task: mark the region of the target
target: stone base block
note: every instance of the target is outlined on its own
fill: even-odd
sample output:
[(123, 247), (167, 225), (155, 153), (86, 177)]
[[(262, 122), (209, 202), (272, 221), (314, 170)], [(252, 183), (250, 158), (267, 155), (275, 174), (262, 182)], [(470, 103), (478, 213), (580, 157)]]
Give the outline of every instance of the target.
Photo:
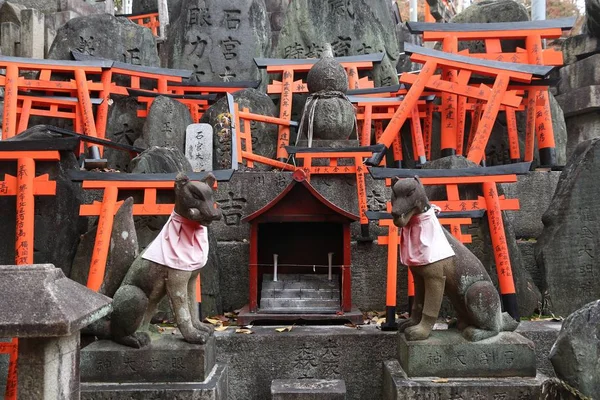
[(407, 341), (404, 334), (399, 334), (398, 345), (398, 356), (403, 369), (409, 377), (442, 377), (446, 378), (487, 377), (534, 377), (536, 373), (536, 360), (533, 342), (514, 332), (502, 332), (494, 337), (477, 342), (468, 342), (457, 330), (442, 330), (433, 332), (427, 340), (415, 341)]
[(282, 379), (272, 381), (271, 390), (272, 400), (344, 400), (346, 397), (346, 389), (344, 380), (302, 379)]
[[(81, 400), (144, 400), (148, 399), (157, 400), (224, 400), (228, 399), (228, 379), (227, 366), (220, 364), (216, 364), (204, 382), (158, 383), (83, 383), (81, 387)], [(188, 367), (192, 367), (192, 364), (187, 364)]]
[(520, 377), (502, 378), (461, 378), (443, 379), (421, 378), (408, 378), (397, 360), (384, 361), (383, 394), (383, 400), (409, 400), (426, 399), (431, 400), (462, 399), (493, 400), (502, 399), (527, 400), (540, 398), (541, 388), (542, 383), (548, 378), (540, 373), (536, 377), (524, 378)]
[(81, 382), (128, 382), (145, 383), (152, 382), (156, 383), (171, 382), (201, 382), (205, 380), (215, 365), (215, 338), (211, 337), (206, 345), (198, 345), (185, 342), (181, 335), (154, 335), (151, 345), (146, 348), (135, 349), (106, 340), (97, 341), (81, 350)]

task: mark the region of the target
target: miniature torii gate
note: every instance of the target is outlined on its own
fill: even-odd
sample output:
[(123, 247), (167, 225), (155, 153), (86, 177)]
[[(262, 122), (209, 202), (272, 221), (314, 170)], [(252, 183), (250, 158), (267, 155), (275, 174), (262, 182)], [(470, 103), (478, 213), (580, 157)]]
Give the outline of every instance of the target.
[[(376, 179), (384, 179), (388, 180), (393, 177), (410, 178), (418, 175), (424, 185), (446, 185), (447, 200), (440, 201), (433, 199), (429, 201), (440, 207), (443, 213), (450, 213), (443, 216), (442, 224), (451, 226), (450, 232), (459, 240), (464, 243), (470, 242), (470, 237), (462, 234), (460, 225), (471, 223), (470, 218), (476, 217), (483, 211), (487, 212), (503, 307), (514, 318), (518, 318), (518, 309), (512, 271), (504, 229), (501, 211), (506, 210), (519, 210), (519, 199), (505, 199), (498, 195), (496, 184), (517, 182), (517, 174), (523, 174), (529, 171), (530, 163), (519, 163), (507, 165), (483, 168), (471, 168), (448, 170), (419, 170), (380, 168), (369, 168), (371, 175)], [(397, 248), (399, 244), (398, 229), (388, 220), (382, 223), (380, 219), (380, 225), (389, 226), (388, 238), (382, 241), (388, 245), (388, 273), (386, 307), (386, 313), (392, 316), (387, 320), (392, 322), (396, 304), (396, 284)], [(482, 186), (484, 196), (474, 200), (459, 199), (458, 185), (464, 184), (478, 184)], [(381, 219), (380, 215), (370, 213), (369, 217)], [(460, 218), (451, 220), (444, 219), (451, 216)]]
[[(88, 190), (103, 190), (103, 198), (102, 202), (95, 201), (91, 204), (84, 204), (80, 206), (80, 216), (98, 216), (98, 227), (91, 259), (87, 287), (98, 292), (103, 282), (110, 243), (110, 239), (112, 231), (114, 216), (123, 202), (118, 200), (119, 190), (144, 190), (144, 199), (142, 203), (134, 203), (133, 208), (133, 216), (151, 215), (155, 216), (162, 215), (166, 216), (171, 214), (175, 204), (157, 203), (157, 190), (174, 190), (175, 174), (129, 174), (70, 171), (70, 180), (82, 182), (82, 188)], [(201, 180), (210, 172), (214, 175), (217, 181), (229, 181), (234, 171), (230, 170), (219, 170), (207, 172), (187, 173), (190, 180)], [(197, 280), (196, 295), (200, 313), (201, 296), (200, 285), (200, 279)]]
[[(5, 174), (4, 178), (0, 183), (0, 196), (16, 196), (15, 249), (15, 265), (21, 265), (34, 264), (34, 242), (35, 196), (56, 194), (56, 181), (50, 181), (48, 173), (35, 177), (37, 161), (60, 161), (59, 149), (73, 151), (80, 142), (76, 139), (66, 139), (59, 141), (40, 140), (30, 141), (0, 141), (0, 162), (17, 162), (16, 176)], [(0, 354), (9, 354), (8, 374), (5, 395), (6, 400), (17, 400), (17, 366), (18, 340), (14, 338), (9, 342), (0, 342)]]
[[(445, 52), (467, 54), (471, 57), (492, 60), (527, 64), (561, 66), (563, 62), (562, 52), (551, 49), (543, 49), (542, 40), (560, 38), (564, 30), (570, 30), (575, 22), (575, 18), (563, 18), (565, 19), (515, 22), (460, 24), (445, 24), (410, 22), (407, 25), (412, 34), (422, 34), (424, 41), (441, 41)], [(534, 135), (537, 134), (541, 164), (553, 166), (556, 162), (555, 149), (548, 95), (546, 91), (531, 87), (528, 91), (525, 161), (532, 161)], [(453, 140), (462, 128), (452, 120), (450, 125), (442, 124), (442, 141), (447, 147), (442, 146), (447, 155), (455, 153), (460, 142)], [(464, 122), (464, 98), (451, 95), (443, 99), (443, 109), (455, 110)], [(485, 40), (485, 53), (470, 54), (466, 51), (459, 52), (459, 41)], [(516, 53), (503, 53), (501, 47), (501, 40), (525, 40), (525, 49), (518, 48)], [(450, 70), (450, 81), (456, 81), (456, 71)], [(442, 111), (443, 120), (447, 115)]]
[[(307, 89), (306, 84), (301, 80), (294, 81), (295, 73), (308, 72), (319, 59), (279, 59), (255, 58), (254, 61), (258, 68), (266, 68), (268, 73), (282, 73), (282, 82), (274, 81), (267, 89), (267, 93), (272, 94), (281, 94), (280, 109), (280, 118), (284, 120), (291, 120), (292, 98), (294, 93), (306, 93)], [(381, 62), (385, 53), (375, 53), (371, 54), (356, 56), (338, 57), (335, 59), (346, 69), (349, 79), (349, 88), (354, 89), (358, 88), (362, 81), (358, 79), (358, 69), (371, 69), (374, 63)], [(287, 158), (285, 147), (289, 145), (290, 136), (289, 127), (283, 125), (279, 127), (277, 146), (277, 157), (281, 162)]]
[[(480, 60), (465, 56), (450, 54), (405, 43), (405, 53), (411, 53), (411, 61), (425, 63), (419, 74), (403, 74), (400, 81), (413, 84), (404, 99), (403, 103), (397, 110), (378, 142), (388, 148), (398, 134), (402, 126), (410, 114), (426, 86), (437, 81), (437, 89), (476, 98), (481, 95), (487, 100), (470, 149), (466, 157), (477, 164), (483, 161), (485, 154), (485, 148), (492, 130), (494, 122), (501, 104), (506, 103), (508, 85), (511, 80), (528, 83), (535, 77), (544, 78), (552, 71), (553, 67), (508, 63), (485, 60)], [(472, 73), (496, 77), (491, 92), (486, 96), (485, 89), (479, 89), (466, 85)], [(465, 78), (457, 77), (458, 82), (445, 81), (432, 77), (437, 67), (443, 67), (466, 71)], [(366, 161), (368, 165), (378, 165), (384, 155), (385, 150)]]

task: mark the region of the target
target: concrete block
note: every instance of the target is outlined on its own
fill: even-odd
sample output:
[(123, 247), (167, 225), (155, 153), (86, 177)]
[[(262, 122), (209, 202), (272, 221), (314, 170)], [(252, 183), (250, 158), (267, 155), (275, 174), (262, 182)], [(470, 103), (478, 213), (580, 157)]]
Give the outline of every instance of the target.
[(43, 13), (34, 9), (26, 9), (21, 11), (21, 42), (20, 46), (21, 50), (21, 57), (37, 58), (44, 59), (44, 35), (40, 33), (44, 32), (45, 18)]
[(402, 368), (409, 377), (441, 377), (446, 378), (487, 377), (511, 377), (518, 376), (531, 377), (536, 375), (534, 346), (533, 342), (518, 334), (511, 332), (502, 332), (491, 338), (476, 342), (468, 342), (457, 330), (447, 330), (443, 331), (433, 331), (429, 339), (417, 341), (407, 341), (404, 334), (398, 335), (398, 357)]
[(215, 361), (215, 340), (213, 336), (205, 345), (196, 345), (185, 342), (181, 336), (161, 335), (153, 338), (151, 345), (141, 349), (136, 349), (118, 344), (108, 340), (97, 341), (84, 348), (81, 353), (81, 381), (86, 382), (159, 382), (186, 382), (203, 381), (214, 367)]
[(272, 400), (345, 400), (346, 391), (345, 382), (341, 380), (305, 379), (301, 380), (287, 379), (280, 379), (272, 381), (271, 390)]
[(541, 386), (546, 378), (543, 374), (538, 374), (534, 377), (528, 378), (515, 377), (503, 378), (460, 378), (449, 380), (435, 381), (430, 378), (408, 378), (397, 360), (384, 361), (383, 392), (383, 400), (445, 400), (449, 399), (464, 400), (497, 400), (501, 399), (528, 400), (540, 398)]
[(81, 388), (81, 400), (145, 400), (149, 399), (158, 400), (226, 400), (230, 398), (228, 395), (228, 366), (221, 364), (217, 364), (213, 368), (206, 380), (200, 382), (162, 383), (82, 383)]

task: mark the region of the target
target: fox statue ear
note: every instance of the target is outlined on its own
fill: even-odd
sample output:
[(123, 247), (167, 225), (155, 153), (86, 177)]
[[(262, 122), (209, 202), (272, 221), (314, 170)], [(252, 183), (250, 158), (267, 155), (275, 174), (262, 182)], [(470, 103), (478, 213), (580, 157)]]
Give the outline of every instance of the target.
[(176, 177), (175, 180), (175, 186), (177, 187), (181, 187), (188, 183), (189, 181), (189, 179), (185, 173), (181, 172), (179, 172)]
[(415, 175), (414, 178), (414, 180), (418, 182), (419, 184), (423, 184), (422, 183), (418, 175)]
[(209, 173), (202, 181), (212, 188), (214, 188), (214, 187), (216, 180), (215, 176), (211, 173)]
[(392, 177), (391, 180), (391, 185), (394, 186), (400, 179), (400, 178), (396, 176), (397, 177)]

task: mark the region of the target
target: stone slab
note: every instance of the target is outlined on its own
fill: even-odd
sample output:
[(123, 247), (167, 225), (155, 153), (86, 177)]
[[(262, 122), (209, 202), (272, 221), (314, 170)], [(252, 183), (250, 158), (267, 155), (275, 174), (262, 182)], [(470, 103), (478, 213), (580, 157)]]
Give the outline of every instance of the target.
[(106, 340), (97, 341), (81, 350), (81, 382), (87, 382), (108, 383), (112, 382), (129, 383), (196, 382), (204, 381), (215, 365), (215, 337), (210, 338), (206, 345), (196, 345), (185, 342), (180, 335), (161, 335), (154, 337), (150, 346), (143, 349), (135, 349)]
[(600, 70), (596, 67), (600, 61), (600, 54), (596, 54), (586, 58), (575, 62), (560, 69), (560, 80), (557, 86), (558, 92), (559, 94), (563, 94), (573, 90), (587, 86), (593, 85), (600, 82)]
[[(600, 86), (592, 84), (591, 85), (582, 87), (568, 91), (556, 97), (556, 99), (563, 111), (565, 118), (567, 118), (583, 114), (594, 113), (600, 109)], [(600, 80), (593, 82), (596, 83), (600, 83)]]
[(533, 342), (518, 334), (511, 332), (501, 332), (497, 336), (477, 342), (468, 342), (457, 330), (447, 330), (443, 331), (433, 331), (428, 339), (420, 341), (407, 341), (404, 334), (398, 334), (398, 357), (403, 370), (411, 377), (441, 377), (445, 378), (498, 377), (532, 377), (536, 375), (534, 346)]
[(581, 59), (583, 59), (600, 52), (600, 42), (598, 38), (592, 37), (584, 34), (567, 37), (561, 45), (561, 49), (563, 54), (563, 61), (565, 65), (571, 64)]
[(550, 361), (549, 356), (552, 347), (556, 341), (561, 330), (562, 322), (552, 321), (522, 321), (515, 331), (535, 343), (536, 362), (537, 370), (543, 374), (550, 377), (554, 377), (555, 373), (554, 369)]
[(212, 171), (213, 145), (213, 129), (211, 125), (202, 123), (203, 124), (191, 124), (186, 128), (185, 147), (185, 157), (189, 160), (194, 172), (207, 171)]
[(272, 381), (271, 390), (272, 400), (345, 400), (346, 391), (345, 382), (341, 380), (305, 379), (280, 379)]
[(384, 362), (383, 381), (383, 400), (475, 400), (497, 400), (501, 399), (530, 400), (540, 398), (541, 386), (547, 377), (538, 373), (535, 377), (525, 378), (516, 377), (506, 378), (457, 378), (446, 380), (435, 381), (430, 378), (408, 378), (397, 360)]
[(205, 381), (199, 382), (163, 383), (83, 383), (81, 387), (81, 400), (145, 400), (149, 399), (156, 400), (224, 400), (228, 399), (228, 367), (222, 364), (216, 364)]

